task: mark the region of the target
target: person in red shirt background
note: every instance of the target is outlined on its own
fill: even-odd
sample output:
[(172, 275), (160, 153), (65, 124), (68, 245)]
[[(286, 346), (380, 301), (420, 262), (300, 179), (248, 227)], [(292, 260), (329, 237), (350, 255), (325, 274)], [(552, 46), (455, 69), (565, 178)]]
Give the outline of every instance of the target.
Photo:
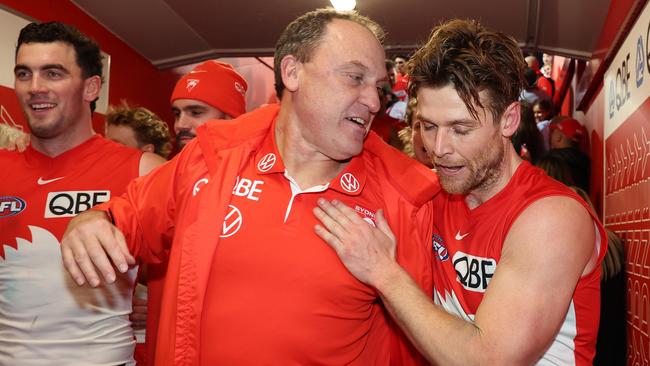
[(535, 85), (538, 89), (542, 91), (552, 100), (554, 96), (555, 90), (555, 81), (549, 76), (543, 74), (537, 57), (533, 55), (525, 56), (525, 61), (530, 68), (534, 70), (537, 76)]
[(405, 102), (408, 97), (408, 81), (409, 81), (406, 70), (406, 62), (408, 61), (408, 57), (402, 55), (394, 56), (395, 67), (396, 65), (397, 72), (393, 86), (393, 93), (398, 97), (399, 101)]

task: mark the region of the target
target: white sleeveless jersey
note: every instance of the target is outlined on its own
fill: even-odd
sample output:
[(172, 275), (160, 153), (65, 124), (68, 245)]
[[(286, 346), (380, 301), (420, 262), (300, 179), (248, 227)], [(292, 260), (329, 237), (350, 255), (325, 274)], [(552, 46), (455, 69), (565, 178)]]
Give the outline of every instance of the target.
[(60, 239), (71, 217), (112, 196), (123, 193), (128, 182), (137, 176), (140, 154), (96, 136), (77, 147), (55, 158), (49, 158), (30, 148), (24, 153), (0, 151), (0, 225), (0, 365), (133, 365), (134, 336), (129, 319), (133, 289), (137, 268), (132, 268), (125, 274), (119, 275), (116, 283), (93, 288), (87, 285), (77, 286), (64, 268), (61, 257)]

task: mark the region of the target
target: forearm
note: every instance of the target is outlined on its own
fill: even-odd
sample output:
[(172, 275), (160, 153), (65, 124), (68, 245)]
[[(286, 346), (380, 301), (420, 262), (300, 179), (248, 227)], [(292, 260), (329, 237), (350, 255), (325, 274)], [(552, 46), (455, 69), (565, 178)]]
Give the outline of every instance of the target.
[(113, 198), (109, 201), (96, 206), (91, 209), (94, 211), (103, 212), (108, 220), (124, 235), (128, 249), (131, 254), (139, 257), (141, 253), (140, 254), (141, 243), (138, 239), (142, 237), (139, 233), (139, 226), (135, 212), (132, 206), (125, 197), (118, 196)]
[(375, 286), (379, 292), (385, 305), (393, 317), (421, 353), (432, 363), (442, 365), (480, 365), (491, 358), (483, 344), (481, 331), (473, 324), (448, 313), (437, 305), (418, 287), (404, 270), (395, 263), (375, 282)]

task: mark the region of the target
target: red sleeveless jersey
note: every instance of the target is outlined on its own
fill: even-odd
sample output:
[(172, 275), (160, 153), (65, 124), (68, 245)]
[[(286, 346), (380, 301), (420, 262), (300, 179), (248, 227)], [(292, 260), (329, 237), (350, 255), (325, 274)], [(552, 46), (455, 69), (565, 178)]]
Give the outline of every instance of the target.
[[(590, 213), (598, 230), (596, 242), (600, 249), (599, 264), (606, 251), (606, 235), (602, 226), (587, 204), (569, 188), (550, 178), (543, 171), (523, 161), (505, 188), (496, 195), (473, 210), (469, 209), (464, 200), (464, 196), (441, 193), (434, 201), (434, 234), (433, 238), (434, 256), (433, 263), (434, 289), (433, 300), (447, 311), (472, 322), (490, 281), (498, 267), (504, 241), (512, 225), (522, 212), (532, 203), (547, 196), (566, 196), (578, 200)], [(592, 272), (580, 278), (563, 325), (552, 344), (537, 364), (542, 365), (590, 365), (594, 355), (599, 322), (600, 282), (600, 267), (596, 266)]]

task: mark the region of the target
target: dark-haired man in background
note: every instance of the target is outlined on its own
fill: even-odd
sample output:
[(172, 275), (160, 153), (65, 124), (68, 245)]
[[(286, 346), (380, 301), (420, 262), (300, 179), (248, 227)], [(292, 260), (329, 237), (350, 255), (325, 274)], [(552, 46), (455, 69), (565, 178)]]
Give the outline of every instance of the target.
[(196, 129), (209, 120), (217, 119), (224, 120), (235, 119), (246, 112), (246, 92), (248, 87), (244, 78), (229, 64), (214, 60), (208, 60), (198, 65), (177, 82), (170, 98), (172, 108), (175, 118), (174, 127), (178, 148), (182, 149), (187, 143), (196, 137)]

